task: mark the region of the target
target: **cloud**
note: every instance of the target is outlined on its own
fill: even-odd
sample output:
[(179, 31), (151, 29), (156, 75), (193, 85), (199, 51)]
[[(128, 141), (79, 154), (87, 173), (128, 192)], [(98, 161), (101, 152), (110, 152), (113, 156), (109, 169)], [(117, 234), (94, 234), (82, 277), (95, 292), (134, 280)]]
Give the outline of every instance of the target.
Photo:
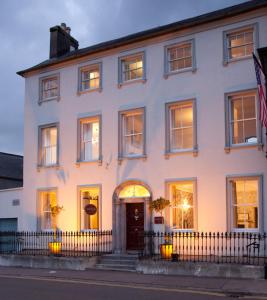
[(209, 11), (236, 4), (245, 1), (239, 0), (203, 0), (199, 1), (193, 0), (108, 0), (48, 0), (44, 1), (30, 0), (1, 0), (0, 7), (0, 36), (1, 44), (0, 57), (1, 73), (0, 96), (0, 151), (6, 151), (16, 153), (23, 153), (23, 122), (24, 80), (16, 75), (16, 71), (29, 67), (47, 59), (49, 54), (49, 28), (64, 22), (72, 28), (72, 34), (79, 42), (82, 48), (102, 41), (109, 40), (143, 30), (197, 15)]

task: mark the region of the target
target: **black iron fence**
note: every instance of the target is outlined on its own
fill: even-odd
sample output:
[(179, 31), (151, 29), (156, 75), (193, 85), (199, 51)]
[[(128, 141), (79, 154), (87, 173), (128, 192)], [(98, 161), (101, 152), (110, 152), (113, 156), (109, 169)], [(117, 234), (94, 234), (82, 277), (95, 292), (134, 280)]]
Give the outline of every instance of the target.
[(70, 256), (85, 256), (90, 257), (112, 252), (112, 231), (66, 232), (59, 231), (55, 233), (53, 232), (0, 232), (0, 254), (38, 255), (47, 255)]
[(161, 259), (166, 260), (179, 261), (202, 262), (225, 263), (250, 264), (253, 265), (267, 265), (267, 237), (266, 233), (262, 234), (252, 233), (224, 233), (176, 232), (167, 233), (155, 232), (146, 232), (139, 236), (139, 242), (141, 247), (140, 256), (143, 257), (149, 257), (159, 261)]

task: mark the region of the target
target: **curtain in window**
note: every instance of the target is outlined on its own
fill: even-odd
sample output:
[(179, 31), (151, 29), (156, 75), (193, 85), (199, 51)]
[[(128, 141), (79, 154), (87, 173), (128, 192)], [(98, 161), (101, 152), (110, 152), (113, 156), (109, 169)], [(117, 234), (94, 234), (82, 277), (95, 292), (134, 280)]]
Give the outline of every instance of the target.
[(53, 165), (57, 163), (57, 129), (56, 127), (52, 127), (50, 128), (46, 128), (42, 130), (42, 152), (43, 164), (46, 165)]

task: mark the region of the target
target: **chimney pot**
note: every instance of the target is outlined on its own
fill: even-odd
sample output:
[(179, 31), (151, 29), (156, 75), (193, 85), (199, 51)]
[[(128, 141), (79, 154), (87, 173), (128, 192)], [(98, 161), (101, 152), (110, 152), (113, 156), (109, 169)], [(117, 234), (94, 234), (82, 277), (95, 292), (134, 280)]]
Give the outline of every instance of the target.
[(70, 27), (66, 27), (65, 32), (66, 30), (66, 33), (70, 34), (71, 30), (71, 28)]
[(66, 23), (61, 23), (61, 25), (60, 25), (63, 30), (65, 31), (66, 29)]

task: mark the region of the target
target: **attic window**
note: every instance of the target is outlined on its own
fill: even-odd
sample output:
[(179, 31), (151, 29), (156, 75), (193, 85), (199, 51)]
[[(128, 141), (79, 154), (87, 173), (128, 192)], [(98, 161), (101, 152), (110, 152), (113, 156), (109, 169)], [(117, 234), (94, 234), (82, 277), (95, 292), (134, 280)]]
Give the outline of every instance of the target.
[(59, 100), (59, 74), (55, 74), (57, 75), (54, 75), (47, 77), (40, 78), (39, 89), (40, 89), (39, 96), (39, 103), (52, 100)]

